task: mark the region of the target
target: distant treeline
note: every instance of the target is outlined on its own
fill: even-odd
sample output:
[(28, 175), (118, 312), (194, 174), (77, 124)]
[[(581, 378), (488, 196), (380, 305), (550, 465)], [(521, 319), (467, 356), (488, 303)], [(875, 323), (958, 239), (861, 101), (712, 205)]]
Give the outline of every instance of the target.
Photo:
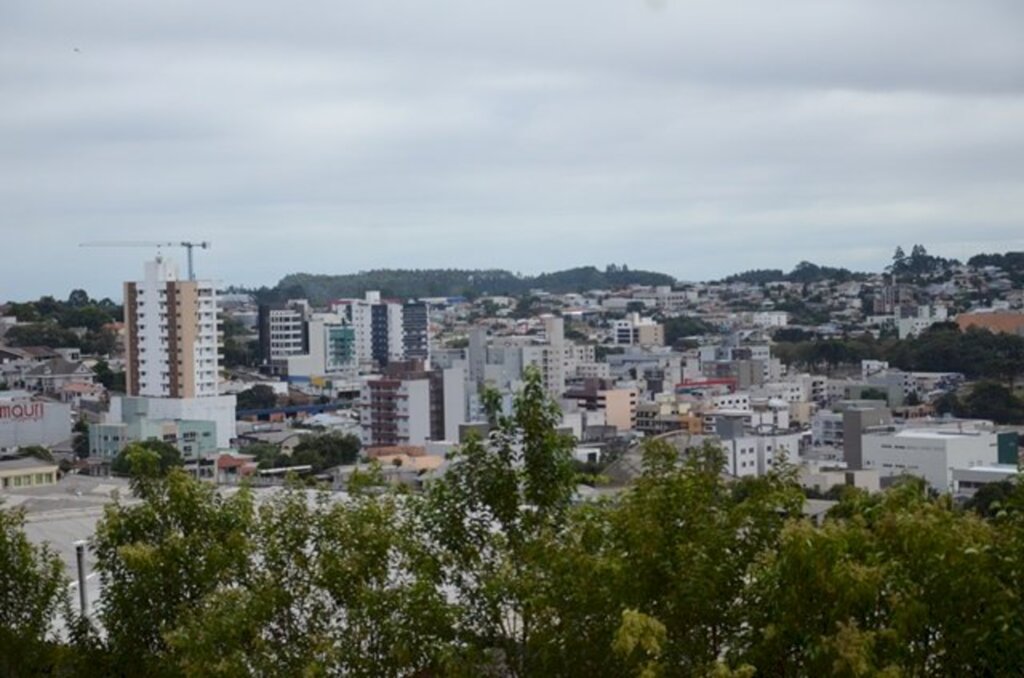
[(1024, 285), (1024, 252), (1008, 252), (1004, 254), (979, 254), (972, 257), (968, 260), (968, 264), (973, 267), (978, 268), (990, 266), (996, 266), (1009, 274), (1011, 280), (1017, 285)]
[(107, 298), (99, 300), (91, 298), (85, 290), (74, 289), (65, 302), (49, 296), (23, 303), (9, 302), (3, 314), (16, 317), (21, 324), (10, 329), (4, 337), (5, 343), (12, 346), (34, 346), (79, 348), (87, 354), (106, 355), (113, 350), (116, 338), (115, 333), (107, 327), (110, 323), (120, 322), (124, 316), (122, 306)]
[(469, 269), (378, 269), (351, 274), (323, 275), (302, 273), (287, 275), (274, 288), (263, 288), (254, 291), (259, 301), (272, 301), (293, 298), (308, 298), (314, 303), (324, 303), (335, 298), (360, 297), (368, 290), (380, 290), (384, 296), (405, 299), (421, 297), (460, 296), (471, 298), (487, 295), (522, 295), (535, 288), (554, 293), (580, 292), (591, 289), (616, 289), (634, 285), (674, 285), (675, 277), (662, 273), (630, 269), (625, 265), (608, 265), (603, 270), (593, 266), (587, 266), (533, 276), (521, 275), (502, 269), (473, 270)]
[(742, 282), (759, 285), (777, 282), (813, 283), (825, 280), (833, 280), (839, 282), (867, 279), (868, 273), (850, 271), (845, 268), (822, 266), (802, 260), (791, 272), (786, 273), (780, 269), (754, 269), (731, 275), (723, 279), (724, 283)]
[[(836, 267), (822, 266), (803, 260), (789, 274), (780, 269), (753, 269), (728, 276), (722, 280), (727, 283), (742, 282), (758, 285), (780, 282), (813, 283), (828, 280), (837, 282), (862, 281), (868, 278), (869, 274)], [(948, 277), (951, 268), (960, 264), (959, 260), (929, 254), (923, 245), (915, 244), (908, 255), (901, 246), (896, 248), (891, 261), (885, 270), (898, 276), (901, 282), (917, 281), (924, 282), (943, 276)], [(995, 266), (1008, 273), (1016, 284), (1024, 284), (1024, 252), (1008, 252), (1004, 254), (979, 254), (970, 258), (967, 263), (974, 268)]]

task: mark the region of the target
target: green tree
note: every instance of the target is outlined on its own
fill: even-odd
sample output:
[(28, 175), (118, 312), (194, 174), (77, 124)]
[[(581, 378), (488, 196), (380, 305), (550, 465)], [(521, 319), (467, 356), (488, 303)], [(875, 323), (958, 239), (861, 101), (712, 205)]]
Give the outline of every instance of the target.
[(991, 381), (982, 381), (973, 385), (963, 400), (963, 408), (966, 415), (974, 418), (989, 419), (999, 424), (1015, 424), (1024, 423), (1024, 403), (1007, 387), (1000, 383)]
[(250, 563), (253, 510), (251, 494), (244, 489), (228, 498), (218, 493), (214, 487), (194, 480), (178, 468), (161, 474), (162, 459), (157, 453), (142, 447), (131, 454), (134, 493), (143, 501), (135, 506), (118, 502), (106, 508), (92, 543), (103, 592), (99, 605), (99, 620), (105, 632), (103, 644), (109, 664), (101, 673), (124, 675), (173, 675), (177, 673), (167, 660), (170, 655), (166, 636), (200, 607), (206, 597), (223, 586), (239, 581)]
[(107, 389), (110, 390), (113, 388), (115, 379), (115, 374), (111, 369), (108, 362), (104, 360), (98, 360), (93, 367), (93, 371), (96, 376), (96, 380)]
[(668, 675), (695, 675), (707, 670), (734, 641), (746, 624), (745, 609), (737, 593), (743, 590), (749, 569), (764, 552), (775, 547), (787, 516), (797, 515), (803, 500), (788, 469), (745, 484), (741, 494), (723, 480), (724, 456), (720, 449), (709, 444), (691, 451), (680, 462), (676, 450), (663, 442), (652, 442), (644, 451), (644, 472), (613, 517), (622, 556), (623, 590), (626, 604), (657, 620), (666, 628), (666, 642), (659, 657)]
[(0, 674), (13, 676), (24, 675), (41, 675), (52, 670), (56, 658), (55, 649), (57, 640), (54, 625), (59, 613), (68, 607), (66, 580), (60, 558), (47, 546), (37, 546), (31, 543), (24, 534), (24, 514), (19, 510), (6, 509), (0, 504)]
[(420, 521), (421, 497), (354, 493), (350, 502), (333, 503), (323, 494), (312, 504), (303, 492), (292, 489), (260, 508), (258, 525), (253, 534), (254, 554), (260, 565), (245, 570), (237, 586), (222, 586), (168, 636), (180, 664), (188, 675), (312, 675), (401, 676), (439, 672), (451, 635), (452, 624), (436, 564), (425, 549)]
[(301, 436), (290, 457), (279, 458), (277, 462), (286, 461), (288, 465), (311, 465), (315, 474), (336, 466), (353, 464), (358, 460), (361, 444), (359, 438), (353, 435), (333, 432), (314, 435), (305, 435)]
[(888, 402), (888, 394), (886, 391), (879, 388), (870, 387), (860, 390), (860, 398), (864, 400), (879, 400)]
[(19, 456), (26, 457), (30, 456), (45, 462), (54, 463), (54, 459), (51, 450), (41, 445), (32, 445), (19, 448), (18, 452)]
[(76, 456), (80, 459), (86, 458), (90, 455), (89, 427), (84, 418), (79, 417), (72, 428), (73, 433), (72, 446)]
[(257, 384), (237, 394), (237, 402), (236, 406), (238, 410), (269, 409), (277, 406), (277, 396), (272, 387), (265, 384)]
[(969, 514), (955, 511), (947, 498), (929, 499), (921, 481), (911, 480), (879, 496), (847, 495), (823, 528), (801, 521), (789, 523), (777, 548), (766, 553), (751, 573), (747, 594), (748, 615), (742, 641), (731, 650), (732, 660), (747, 662), (772, 675), (789, 676), (818, 675), (1007, 675), (1020, 660), (1019, 644), (1005, 620), (1013, 614), (1017, 594), (1002, 574), (994, 527)]
[(436, 544), (448, 588), (456, 599), (459, 637), (468, 651), (461, 661), (480, 670), (500, 656), (500, 663), (515, 675), (532, 675), (537, 661), (532, 635), (540, 610), (535, 600), (543, 580), (538, 574), (544, 551), (560, 535), (573, 492), (572, 437), (558, 432), (559, 413), (556, 405), (547, 399), (539, 372), (532, 368), (526, 372), (524, 390), (516, 396), (512, 415), (502, 415), (497, 394), (488, 391), (486, 401), (492, 430), (486, 441), (471, 437), (454, 456), (445, 476), (431, 485), (427, 497), (427, 522), (431, 541)]
[(166, 475), (171, 468), (184, 465), (180, 451), (173, 445), (164, 441), (152, 439), (129, 444), (117, 455), (111, 464), (111, 470), (115, 473), (122, 475), (130, 475), (134, 473), (137, 463), (145, 463), (132, 458), (137, 455), (141, 459), (148, 459), (147, 453), (154, 453), (157, 465), (157, 472), (161, 475)]
[(1008, 500), (1013, 496), (1015, 489), (1015, 483), (1011, 480), (983, 484), (966, 503), (964, 507), (974, 511), (984, 518), (993, 518), (997, 516), (1008, 507)]

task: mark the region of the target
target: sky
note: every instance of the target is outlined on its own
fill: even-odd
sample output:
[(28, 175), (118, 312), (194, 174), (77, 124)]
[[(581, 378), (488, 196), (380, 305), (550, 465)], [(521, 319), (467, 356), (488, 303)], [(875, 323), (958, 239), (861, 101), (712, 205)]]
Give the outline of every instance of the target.
[(0, 8), (0, 301), (86, 289), (96, 296), (120, 297), (121, 281), (137, 278), (156, 248), (81, 248), (84, 241), (210, 241), (213, 248), (196, 254), (198, 273), (228, 285), (271, 285), (290, 272), (345, 273), (374, 268), (501, 268), (528, 273), (615, 262), (698, 281), (752, 268), (791, 268), (801, 260), (866, 270), (881, 270), (897, 245), (925, 244), (929, 252), (963, 259), (979, 251), (1024, 250), (1024, 4), (1016, 0), (381, 0), (204, 1), (104, 0), (3, 0)]

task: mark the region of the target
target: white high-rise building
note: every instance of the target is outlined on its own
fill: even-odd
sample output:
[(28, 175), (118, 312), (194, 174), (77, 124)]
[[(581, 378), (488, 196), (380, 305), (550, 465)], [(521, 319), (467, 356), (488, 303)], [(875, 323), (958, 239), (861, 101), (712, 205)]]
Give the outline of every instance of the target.
[(213, 281), (180, 280), (177, 267), (169, 258), (157, 257), (154, 261), (146, 262), (144, 280), (125, 283), (125, 320), (127, 336), (127, 393), (134, 396), (184, 398), (214, 397), (218, 392), (219, 366), (219, 333), (217, 291)]

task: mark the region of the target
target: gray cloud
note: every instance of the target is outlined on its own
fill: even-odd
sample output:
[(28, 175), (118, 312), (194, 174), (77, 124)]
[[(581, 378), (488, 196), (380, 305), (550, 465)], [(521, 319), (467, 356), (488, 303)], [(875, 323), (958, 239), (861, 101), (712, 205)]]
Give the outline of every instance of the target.
[(947, 256), (1024, 246), (1024, 230), (1024, 5), (1012, 1), (740, 0), (444, 2), (284, 3), (146, 3), (112, 0), (73, 4), (36, 0), (0, 6), (0, 227), (4, 236), (0, 298), (64, 292), (73, 285), (117, 295), (120, 280), (136, 275), (145, 250), (79, 250), (77, 241), (107, 238), (214, 240), (214, 250), (201, 254), (202, 270), (227, 282), (269, 284), (290, 271), (340, 272), (380, 266), (497, 266), (526, 271), (616, 260), (696, 279), (756, 266), (789, 267), (801, 259), (877, 269), (898, 243), (920, 242)]

